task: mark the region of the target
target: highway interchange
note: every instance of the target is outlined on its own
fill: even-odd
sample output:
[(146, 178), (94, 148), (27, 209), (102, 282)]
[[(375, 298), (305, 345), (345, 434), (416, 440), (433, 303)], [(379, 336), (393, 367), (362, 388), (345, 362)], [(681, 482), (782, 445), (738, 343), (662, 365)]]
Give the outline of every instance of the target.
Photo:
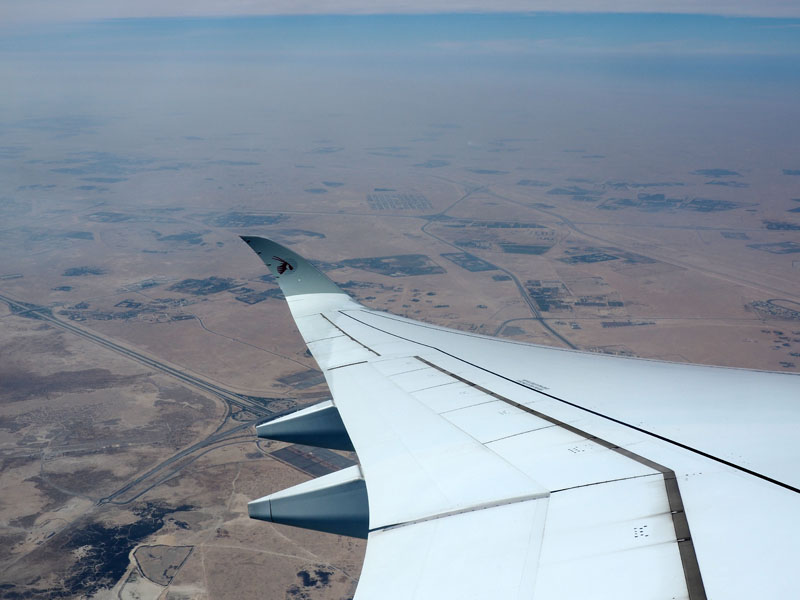
[(208, 452), (227, 445), (239, 443), (246, 439), (254, 440), (253, 425), (293, 410), (274, 411), (269, 408), (269, 404), (277, 400), (283, 402), (285, 398), (263, 398), (237, 393), (136, 351), (95, 333), (55, 317), (49, 308), (20, 301), (0, 293), (0, 299), (8, 305), (13, 314), (42, 321), (77, 335), (171, 377), (184, 384), (205, 392), (221, 400), (226, 408), (225, 417), (213, 433), (204, 439), (179, 451), (160, 463), (141, 473), (121, 487), (104, 497), (96, 500), (97, 504), (111, 503), (121, 505), (133, 502), (151, 489), (173, 477), (184, 468)]

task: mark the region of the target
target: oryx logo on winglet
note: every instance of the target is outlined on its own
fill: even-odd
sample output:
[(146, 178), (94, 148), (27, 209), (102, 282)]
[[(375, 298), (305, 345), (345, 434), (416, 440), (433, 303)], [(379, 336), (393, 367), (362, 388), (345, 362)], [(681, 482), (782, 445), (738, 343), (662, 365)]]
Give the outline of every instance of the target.
[(280, 263), (276, 268), (278, 274), (280, 275), (284, 274), (287, 269), (291, 271), (295, 268), (287, 261), (277, 256), (273, 256), (272, 258)]

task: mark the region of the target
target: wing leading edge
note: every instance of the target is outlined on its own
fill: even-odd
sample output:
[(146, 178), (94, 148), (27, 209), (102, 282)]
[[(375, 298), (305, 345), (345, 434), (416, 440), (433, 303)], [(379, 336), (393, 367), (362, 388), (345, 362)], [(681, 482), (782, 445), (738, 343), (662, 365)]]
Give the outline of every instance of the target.
[(275, 242), (257, 237), (243, 237), (278, 280), (303, 338), (324, 373), (334, 401), (258, 427), (267, 437), (277, 429), (286, 441), (317, 439), (317, 446), (344, 439), (358, 452), (360, 465), (251, 502), (251, 517), (368, 538), (367, 553), (356, 598), (702, 598), (789, 597), (794, 589), (788, 576), (797, 560), (798, 460), (800, 377), (608, 357), (499, 340), (436, 327), (367, 309), (353, 300), (302, 257)]

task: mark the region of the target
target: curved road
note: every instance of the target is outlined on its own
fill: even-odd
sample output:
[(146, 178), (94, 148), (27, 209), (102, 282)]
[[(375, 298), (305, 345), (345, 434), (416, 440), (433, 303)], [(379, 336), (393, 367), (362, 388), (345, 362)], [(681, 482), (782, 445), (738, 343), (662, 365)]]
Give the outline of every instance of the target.
[[(259, 398), (234, 392), (145, 355), (97, 334), (55, 317), (49, 308), (28, 303), (0, 294), (0, 300), (8, 304), (13, 314), (46, 322), (75, 334), (174, 378), (183, 384), (191, 386), (215, 396), (225, 403), (226, 409), (225, 417), (213, 433), (204, 439), (179, 451), (165, 460), (140, 474), (112, 493), (96, 501), (97, 504), (113, 503), (122, 505), (132, 502), (151, 489), (170, 478), (204, 454), (214, 449), (230, 443), (234, 439), (245, 439), (251, 437), (242, 433), (269, 417), (274, 418), (294, 410), (274, 411), (267, 407), (272, 401), (285, 399)], [(224, 429), (232, 421), (240, 421), (232, 427)]]

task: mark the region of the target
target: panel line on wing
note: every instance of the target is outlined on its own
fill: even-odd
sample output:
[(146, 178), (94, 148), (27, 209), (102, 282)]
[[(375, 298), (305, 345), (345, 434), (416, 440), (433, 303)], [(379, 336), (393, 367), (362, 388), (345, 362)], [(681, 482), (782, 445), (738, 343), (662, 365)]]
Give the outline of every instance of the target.
[(496, 400), (482, 400), (477, 402), (463, 406), (439, 412), (440, 415), (443, 416), (459, 411), (477, 406), (494, 402)]
[(380, 354), (374, 350), (353, 337), (339, 327), (334, 323), (324, 314), (319, 315), (328, 322), (332, 326), (342, 333), (343, 335), (347, 337), (354, 342), (358, 344), (370, 352), (377, 356), (380, 356)]
[(544, 499), (550, 497), (550, 492), (543, 492), (545, 493), (532, 494), (479, 505), (474, 505), (466, 508), (444, 512), (413, 520), (387, 525), (370, 529), (370, 533), (378, 531), (386, 531), (390, 530), (445, 518), (467, 513), (495, 508), (528, 501)]
[(342, 334), (338, 335), (337, 335), (320, 338), (314, 339), (306, 340), (306, 344), (316, 343), (318, 342), (341, 338), (342, 337), (349, 337)]
[(331, 367), (325, 370), (328, 371), (332, 371), (338, 369), (355, 366), (356, 365), (365, 364), (370, 361), (359, 361), (357, 362), (349, 363), (332, 367)]
[[(427, 366), (421, 366), (418, 368), (411, 369), (404, 371), (396, 372), (393, 372), (389, 374), (386, 375), (392, 377), (399, 375), (403, 375), (424, 370), (428, 368)], [(379, 365), (383, 363), (375, 363)]]
[[(551, 490), (551, 494), (563, 493), (572, 490), (622, 481), (652, 477), (663, 476), (663, 473), (651, 473), (649, 474), (643, 474), (617, 478), (613, 479), (605, 480), (572, 486), (554, 490)], [(681, 538), (677, 538), (677, 542), (681, 542)], [(677, 533), (677, 527), (676, 529), (676, 535)]]
[(488, 445), (497, 442), (515, 437), (536, 431), (540, 431), (543, 429), (547, 429), (555, 427), (558, 427), (558, 425), (552, 424), (545, 427), (536, 428), (504, 436), (490, 440), (484, 443)]
[(419, 392), (430, 390), (447, 386), (453, 385), (455, 382), (447, 382), (445, 383), (441, 383), (425, 387), (408, 390), (408, 393), (412, 394)]

